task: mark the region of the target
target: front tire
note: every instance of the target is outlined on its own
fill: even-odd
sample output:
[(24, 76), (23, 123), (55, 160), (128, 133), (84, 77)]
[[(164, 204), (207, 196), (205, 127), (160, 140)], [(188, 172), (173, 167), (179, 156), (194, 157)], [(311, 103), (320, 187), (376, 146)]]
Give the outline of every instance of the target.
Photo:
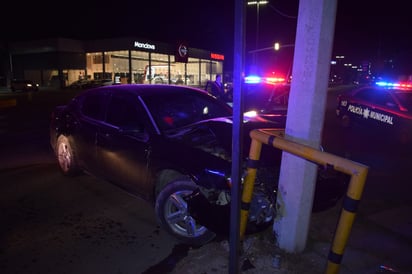
[(160, 192), (156, 199), (155, 210), (156, 214), (161, 226), (170, 234), (176, 238), (181, 242), (189, 245), (200, 246), (205, 244), (213, 239), (216, 235), (205, 227), (197, 223), (195, 219), (189, 214), (187, 202), (183, 198), (189, 195), (198, 188), (192, 181), (187, 178), (181, 178), (167, 184)]
[(60, 169), (63, 174), (67, 176), (71, 176), (75, 175), (79, 173), (79, 170), (76, 158), (75, 152), (69, 140), (69, 138), (63, 135), (60, 135), (57, 140), (56, 147), (56, 156), (58, 163)]

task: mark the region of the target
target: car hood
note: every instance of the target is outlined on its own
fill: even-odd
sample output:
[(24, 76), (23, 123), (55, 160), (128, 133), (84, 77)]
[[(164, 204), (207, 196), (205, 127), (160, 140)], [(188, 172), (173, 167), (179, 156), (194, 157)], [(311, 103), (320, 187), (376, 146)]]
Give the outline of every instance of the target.
[[(226, 184), (223, 178), (227, 178), (231, 175), (232, 149), (232, 134), (233, 122), (232, 118), (217, 118), (206, 120), (177, 129), (167, 130), (159, 140), (153, 140), (152, 154), (153, 164), (162, 169), (167, 168), (165, 165), (172, 169), (181, 170), (188, 174), (192, 174), (193, 177), (198, 178), (198, 184), (208, 186), (216, 186)], [(242, 153), (245, 160), (243, 166), (246, 167), (246, 159), (249, 153), (250, 145), (251, 144), (250, 131), (254, 129), (265, 128), (278, 128), (278, 123), (255, 117), (255, 118), (244, 118), (242, 137)], [(261, 162), (270, 163), (274, 167), (274, 161), (280, 158), (273, 158), (277, 154), (272, 152), (275, 149), (265, 145), (266, 149), (262, 148), (261, 155), (265, 155), (263, 151), (271, 149), (270, 156)]]
[[(227, 161), (231, 161), (233, 133), (233, 119), (230, 117), (223, 117), (206, 120), (180, 128), (166, 132), (166, 138), (179, 142), (191, 147), (202, 151)], [(265, 119), (258, 116), (256, 117), (245, 117), (243, 122), (242, 135), (241, 137), (243, 142), (242, 148), (244, 153), (249, 153), (250, 145), (251, 141), (250, 132), (255, 129), (270, 128), (282, 128), (280, 122)]]

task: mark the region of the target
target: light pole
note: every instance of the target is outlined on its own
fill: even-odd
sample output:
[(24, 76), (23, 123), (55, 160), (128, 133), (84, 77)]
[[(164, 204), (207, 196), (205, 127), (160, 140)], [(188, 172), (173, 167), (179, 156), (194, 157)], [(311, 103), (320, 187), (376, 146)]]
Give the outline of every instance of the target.
[[(288, 48), (293, 47), (296, 45), (294, 44), (280, 44), (279, 42), (275, 42), (272, 47), (268, 47), (257, 49), (255, 49), (248, 52), (251, 53), (255, 55), (256, 53), (264, 51), (279, 51), (284, 48)], [(290, 66), (288, 71), (288, 75), (287, 76), (289, 80), (289, 78), (291, 73), (291, 69), (292, 67)]]
[[(268, 3), (268, 1), (264, 0), (258, 0), (254, 1), (248, 1), (247, 4), (249, 6), (256, 5), (256, 12), (257, 10), (256, 17), (256, 31), (255, 50), (258, 49), (259, 33), (259, 11), (260, 5), (264, 5)], [(256, 57), (256, 51), (253, 56), (254, 61), (253, 59), (255, 66), (257, 62)]]
[(257, 49), (257, 48), (253, 50), (250, 50), (249, 53), (254, 53), (258, 52), (271, 50), (272, 51), (278, 51), (283, 48), (293, 47), (296, 45), (294, 44), (286, 44), (284, 45), (277, 42), (273, 44), (273, 46), (262, 48)]

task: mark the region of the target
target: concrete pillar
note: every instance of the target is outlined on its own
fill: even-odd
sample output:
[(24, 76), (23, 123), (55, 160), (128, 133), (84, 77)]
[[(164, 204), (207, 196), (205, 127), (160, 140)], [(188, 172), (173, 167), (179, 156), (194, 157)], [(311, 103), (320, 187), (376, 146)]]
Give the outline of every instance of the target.
[[(285, 132), (286, 138), (316, 148), (320, 147), (323, 126), (332, 48), (337, 4), (337, 0), (306, 0), (300, 2), (299, 7), (291, 88), (287, 120)], [(300, 252), (304, 250), (307, 239), (317, 171), (316, 165), (288, 153), (284, 152), (282, 158), (281, 172), (279, 180), (278, 203), (278, 215), (274, 224), (274, 231), (277, 236), (277, 245), (282, 249), (288, 252)]]

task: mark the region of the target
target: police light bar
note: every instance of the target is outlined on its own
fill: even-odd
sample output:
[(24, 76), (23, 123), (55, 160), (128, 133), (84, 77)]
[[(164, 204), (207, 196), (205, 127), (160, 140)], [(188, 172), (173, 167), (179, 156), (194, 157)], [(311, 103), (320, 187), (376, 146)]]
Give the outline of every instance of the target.
[(276, 83), (285, 82), (285, 78), (281, 77), (267, 77), (266, 80), (268, 83)]
[(388, 87), (405, 88), (412, 88), (412, 83), (401, 83), (403, 82), (397, 83), (382, 81), (378, 81), (380, 82), (376, 82), (375, 84), (382, 87)]
[(253, 84), (254, 83), (261, 83), (274, 84), (278, 83), (285, 82), (285, 78), (281, 77), (262, 77), (251, 75), (253, 76), (249, 76), (245, 77), (245, 83)]
[(245, 78), (245, 83), (261, 83), (262, 81), (261, 77), (257, 76), (248, 76), (246, 77)]

